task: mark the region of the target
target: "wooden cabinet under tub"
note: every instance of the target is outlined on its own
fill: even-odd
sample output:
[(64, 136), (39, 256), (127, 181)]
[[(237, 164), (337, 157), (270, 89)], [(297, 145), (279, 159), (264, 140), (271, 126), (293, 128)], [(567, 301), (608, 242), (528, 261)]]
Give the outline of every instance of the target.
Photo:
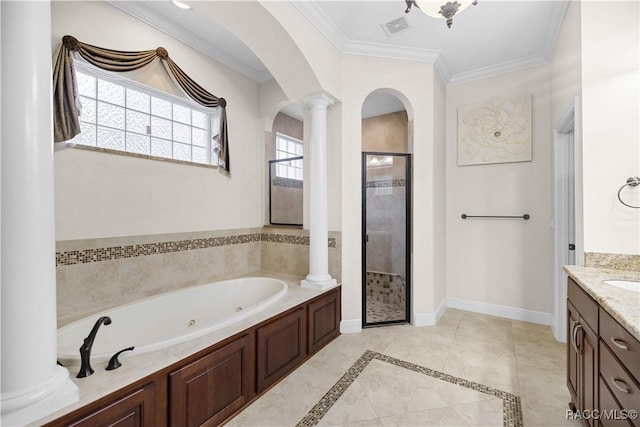
[(202, 425), (218, 425), (248, 403), (255, 393), (254, 379), (253, 334), (247, 334), (216, 350), (173, 372), (169, 375), (170, 407), (170, 422), (172, 426), (196, 427)]
[(88, 406), (58, 419), (47, 425), (54, 426), (83, 427), (103, 426), (126, 427), (136, 427), (160, 425), (167, 422), (162, 419), (162, 411), (158, 411), (157, 392), (157, 387), (154, 381), (129, 390), (119, 391)]
[(306, 310), (301, 307), (257, 329), (257, 347), (256, 351), (257, 369), (257, 391), (262, 392), (291, 371), (307, 357), (306, 326)]
[(236, 415), (269, 388), (294, 370), (313, 354), (339, 335), (340, 315), (340, 286), (318, 296), (230, 337), (151, 375), (44, 425), (48, 427), (75, 426), (213, 426), (223, 424)]

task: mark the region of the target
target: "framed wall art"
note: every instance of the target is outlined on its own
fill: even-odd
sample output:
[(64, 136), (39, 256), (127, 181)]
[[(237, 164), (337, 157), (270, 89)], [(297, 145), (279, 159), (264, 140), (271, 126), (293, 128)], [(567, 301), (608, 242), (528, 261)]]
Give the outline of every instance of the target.
[(522, 96), (500, 99), (489, 102), (459, 107), (458, 112), (458, 151), (457, 162), (458, 166), (518, 162), (532, 161), (532, 96)]

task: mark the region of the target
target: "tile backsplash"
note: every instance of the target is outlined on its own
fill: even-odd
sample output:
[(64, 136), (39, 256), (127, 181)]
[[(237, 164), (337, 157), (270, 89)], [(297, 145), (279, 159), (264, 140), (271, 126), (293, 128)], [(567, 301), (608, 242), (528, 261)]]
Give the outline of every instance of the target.
[(640, 255), (639, 255), (605, 253), (585, 252), (585, 267), (602, 268), (629, 271), (640, 272)]
[[(265, 227), (139, 236), (61, 241), (56, 242), (56, 264), (58, 328), (72, 321), (108, 308), (150, 296), (186, 287), (263, 271), (269, 271), (303, 277), (308, 271), (309, 236), (307, 230)], [(330, 274), (340, 282), (340, 232), (331, 232), (328, 241)]]

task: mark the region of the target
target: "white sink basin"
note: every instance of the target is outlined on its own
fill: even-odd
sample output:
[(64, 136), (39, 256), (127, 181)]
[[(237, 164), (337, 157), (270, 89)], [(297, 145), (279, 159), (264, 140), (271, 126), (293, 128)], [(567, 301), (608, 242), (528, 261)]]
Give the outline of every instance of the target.
[(604, 280), (604, 283), (623, 289), (629, 290), (637, 292), (640, 292), (640, 283), (639, 281), (617, 280)]

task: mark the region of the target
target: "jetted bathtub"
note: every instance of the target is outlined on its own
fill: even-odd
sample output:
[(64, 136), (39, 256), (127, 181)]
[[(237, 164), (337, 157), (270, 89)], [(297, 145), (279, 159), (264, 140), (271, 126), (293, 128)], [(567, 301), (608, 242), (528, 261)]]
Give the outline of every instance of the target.
[(237, 322), (271, 305), (283, 297), (287, 291), (286, 283), (277, 279), (262, 277), (249, 277), (216, 282), (167, 293), (119, 306), (77, 321), (58, 329), (58, 360), (65, 366), (80, 363), (79, 348), (100, 316), (109, 316), (112, 321), (110, 325), (102, 325), (96, 335), (91, 354), (91, 362), (102, 362), (107, 360), (115, 353), (128, 347), (135, 346), (134, 352), (124, 352), (123, 356), (157, 350), (204, 335)]

